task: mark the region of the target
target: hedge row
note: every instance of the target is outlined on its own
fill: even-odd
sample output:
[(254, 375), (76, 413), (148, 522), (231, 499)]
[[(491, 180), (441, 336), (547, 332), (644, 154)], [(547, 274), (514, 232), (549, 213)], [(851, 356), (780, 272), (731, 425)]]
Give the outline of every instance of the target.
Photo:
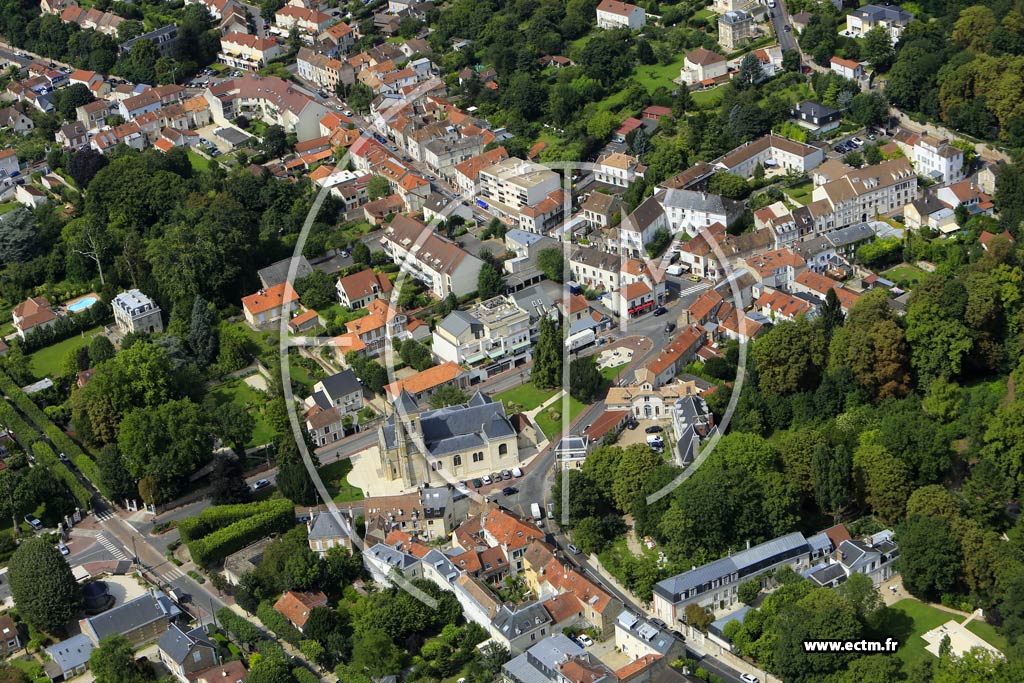
[(257, 610), (257, 616), (264, 625), (280, 638), (297, 648), (302, 640), (302, 633), (296, 628), (280, 613), (275, 609), (272, 602), (264, 601), (259, 604)]
[(264, 501), (214, 506), (205, 509), (199, 515), (178, 521), (177, 525), (182, 541), (186, 542), (207, 536), (220, 529), (239, 521), (263, 512), (280, 509), (281, 505), (281, 499), (273, 499)]
[(0, 426), (13, 431), (18, 441), (27, 447), (29, 447), (38, 440), (39, 436), (38, 432), (25, 421), (21, 417), (12, 405), (7, 400), (0, 400)]
[[(102, 483), (99, 468), (95, 461), (89, 456), (34, 403), (8, 375), (0, 371), (0, 389), (10, 397), (17, 407), (35, 423), (36, 427), (48, 437), (51, 442), (71, 460), (82, 474), (107, 498), (111, 498), (110, 492)], [(62, 461), (59, 466), (66, 468)]]
[(295, 525), (294, 504), (286, 498), (267, 502), (272, 504), (269, 509), (246, 517), (200, 538), (194, 538), (186, 543), (192, 559), (197, 565), (206, 566), (219, 561), (256, 541), (276, 533), (282, 533)]
[(49, 444), (43, 441), (37, 441), (31, 446), (37, 460), (50, 467), (50, 471), (68, 487), (81, 509), (88, 511), (91, 507), (92, 493), (81, 484), (77, 478), (60, 460)]
[(231, 635), (239, 645), (248, 646), (256, 649), (265, 657), (278, 658), (282, 660), (286, 660), (284, 649), (266, 633), (227, 607), (219, 609), (216, 616), (221, 627)]
[(303, 667), (295, 667), (291, 672), (298, 683), (320, 683), (320, 679), (313, 673)]

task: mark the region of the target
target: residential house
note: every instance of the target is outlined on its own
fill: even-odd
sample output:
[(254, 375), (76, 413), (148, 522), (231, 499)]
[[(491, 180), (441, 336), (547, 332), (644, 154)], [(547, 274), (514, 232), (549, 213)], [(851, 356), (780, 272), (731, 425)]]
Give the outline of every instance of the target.
[(36, 208), (44, 204), (48, 203), (49, 199), (45, 193), (34, 186), (25, 184), (27, 185), (17, 185), (15, 191), (15, 200), (19, 203), (31, 209)]
[(20, 162), (16, 152), (13, 148), (0, 151), (0, 176), (5, 177), (17, 176), (20, 171)]
[(823, 133), (837, 128), (842, 120), (842, 113), (838, 110), (811, 100), (807, 100), (792, 106), (791, 115), (798, 125), (819, 133)]
[(362, 386), (351, 369), (347, 369), (329, 376), (314, 384), (312, 395), (307, 401), (307, 405), (316, 405), (323, 409), (334, 408), (341, 416), (350, 415), (355, 416), (363, 407), (363, 397)]
[(362, 555), (364, 564), (374, 582), (386, 587), (393, 586), (392, 576), (395, 571), (406, 580), (411, 580), (422, 577), (422, 567), (420, 559), (384, 543), (378, 543), (363, 551)]
[(592, 654), (583, 650), (580, 645), (554, 629), (548, 629), (549, 635), (529, 646), (525, 652), (518, 651), (513, 653), (517, 655), (503, 665), (500, 679), (505, 683), (610, 683), (619, 679)]
[(21, 649), (22, 646), (17, 626), (9, 614), (4, 614), (0, 616), (0, 656), (6, 657)]
[[(671, 382), (681, 369), (696, 359), (695, 353), (704, 344), (704, 332), (695, 325), (691, 325), (669, 340), (667, 346), (645, 365), (646, 377), (652, 389), (656, 389)], [(659, 411), (655, 410), (653, 416), (648, 408), (644, 408), (642, 415), (637, 412), (637, 417), (659, 417)]]
[(479, 173), (483, 169), (508, 159), (508, 154), (504, 147), (499, 146), (458, 164), (454, 167), (453, 182), (459, 192), (469, 198), (475, 197), (479, 185)]
[(232, 68), (255, 70), (262, 68), (279, 56), (285, 53), (285, 49), (273, 38), (263, 38), (245, 33), (232, 32), (221, 37), (220, 41), (221, 49), (217, 56), (218, 61)]
[(936, 193), (937, 199), (946, 207), (953, 210), (960, 206), (965, 206), (969, 215), (992, 215), (995, 207), (991, 196), (981, 190), (979, 186), (967, 179), (954, 184), (939, 188)]
[(342, 305), (354, 310), (366, 307), (372, 300), (388, 297), (394, 288), (386, 273), (379, 273), (371, 269), (367, 269), (338, 279), (336, 286), (338, 300)]
[(503, 295), (473, 305), (470, 309), (453, 311), (439, 323), (433, 334), (432, 352), (442, 361), (471, 366), (473, 375), (481, 379), (524, 364), (531, 359), (531, 315), (518, 306), (512, 297)]
[(684, 62), (680, 72), (680, 80), (687, 86), (702, 84), (708, 81), (713, 82), (726, 76), (728, 72), (727, 61), (724, 57), (714, 52), (702, 47), (687, 53), (684, 58)]
[(631, 30), (638, 30), (646, 24), (646, 14), (643, 8), (614, 0), (601, 0), (598, 4), (596, 10), (597, 26), (604, 29), (627, 28)]
[(811, 315), (818, 309), (818, 298), (800, 294), (790, 294), (769, 288), (763, 288), (753, 305), (753, 309), (771, 322), (792, 321), (803, 315)]
[(946, 139), (942, 139), (929, 135), (922, 135), (918, 139), (909, 156), (917, 172), (940, 184), (949, 184), (958, 182), (964, 178), (966, 169), (964, 151), (954, 146)]
[(283, 35), (287, 35), (295, 28), (308, 36), (318, 36), (327, 30), (335, 22), (334, 18), (320, 11), (292, 5), (286, 5), (274, 14), (274, 23)]
[(375, 540), (394, 541), (396, 532), (405, 534), (407, 540), (430, 541), (447, 538), (456, 525), (454, 490), (445, 482), (443, 486), (435, 487), (423, 486), (413, 493), (389, 496), (375, 496), (353, 505), (360, 508), (367, 522), (368, 543)]
[(700, 444), (717, 433), (713, 414), (710, 410), (704, 398), (698, 395), (688, 395), (679, 398), (672, 407), (672, 421), (675, 437), (675, 451), (679, 456), (681, 464), (689, 464), (698, 455)]
[(133, 46), (142, 40), (147, 40), (151, 42), (155, 45), (162, 56), (168, 56), (176, 44), (178, 36), (178, 28), (176, 24), (169, 24), (131, 39), (120, 44), (119, 51), (123, 54), (130, 52)]
[(588, 194), (579, 209), (586, 225), (597, 230), (605, 230), (613, 227), (619, 223), (621, 201), (617, 195), (612, 195), (595, 191)]
[(861, 295), (843, 286), (840, 282), (819, 273), (810, 270), (806, 270), (797, 275), (790, 287), (792, 292), (798, 294), (806, 294), (814, 297), (823, 302), (825, 301), (829, 290), (835, 291), (842, 310), (847, 314)]
[(615, 620), (615, 648), (635, 661), (647, 657), (654, 656), (671, 661), (685, 655), (685, 648), (682, 642), (667, 630), (657, 626), (647, 619), (628, 611), (623, 610)]
[(47, 299), (43, 297), (32, 297), (19, 304), (12, 310), (13, 324), (18, 336), (23, 340), (35, 330), (51, 326), (55, 324), (57, 317)]
[(202, 626), (187, 631), (172, 623), (160, 638), (157, 645), (157, 653), (160, 660), (169, 671), (182, 683), (191, 683), (195, 674), (218, 664), (217, 649), (207, 637), (205, 630)]
[(96, 647), (85, 633), (81, 633), (46, 648), (45, 651), (50, 661), (44, 669), (51, 680), (61, 679), (67, 681), (87, 671), (91, 653)]
[(748, 258), (745, 262), (749, 271), (754, 275), (758, 282), (767, 287), (779, 289), (787, 289), (799, 270), (805, 266), (804, 259), (795, 252), (788, 248), (771, 251)]
[(435, 365), (402, 379), (390, 383), (384, 387), (385, 392), (391, 401), (397, 400), (403, 393), (407, 394), (417, 401), (427, 399), (438, 389), (443, 386), (451, 385), (461, 389), (467, 388), (469, 384), (469, 375), (463, 368), (456, 363), (450, 361)]
[(756, 27), (751, 13), (741, 9), (737, 9), (721, 14), (718, 19), (718, 41), (721, 46), (729, 50), (733, 50), (740, 46), (740, 42), (757, 34)]
[(596, 181), (617, 187), (628, 188), (637, 177), (642, 178), (646, 169), (636, 157), (620, 152), (612, 152), (612, 153), (600, 156), (592, 172)]
[(243, 663), (239, 660), (232, 660), (194, 673), (191, 679), (192, 683), (245, 683), (248, 676), (248, 672)]
[(169, 104), (184, 100), (187, 94), (184, 87), (177, 85), (163, 85), (145, 90), (139, 94), (122, 100), (118, 105), (118, 112), (125, 121), (129, 121), (143, 114), (154, 111)]
[(351, 550), (351, 540), (348, 523), (340, 514), (329, 511), (313, 513), (307, 523), (307, 536), (310, 549), (321, 557), (325, 556), (331, 548), (340, 547)]
[(657, 193), (654, 197), (664, 212), (673, 233), (683, 230), (692, 237), (716, 223), (729, 226), (736, 222), (742, 214), (744, 208), (742, 203), (717, 195), (682, 189), (666, 189)]
[(147, 593), (119, 605), (98, 615), (80, 620), (79, 627), (96, 648), (107, 637), (117, 635), (123, 636), (134, 646), (157, 639), (165, 633), (171, 622), (175, 621), (182, 611), (161, 591), (151, 588)]
[(317, 41), (319, 50), (324, 54), (330, 57), (337, 57), (348, 53), (354, 44), (356, 37), (356, 32), (346, 22), (338, 22), (319, 35)]
[(393, 339), (405, 340), (411, 338), (421, 340), (429, 337), (429, 328), (422, 321), (412, 320), (382, 299), (375, 299), (367, 307), (369, 315), (346, 323), (346, 332), (333, 340), (336, 360), (340, 363), (345, 363), (345, 355), (351, 351), (372, 357), (378, 355), (388, 342)]
[(834, 56), (830, 60), (830, 71), (850, 80), (861, 80), (867, 77), (863, 64), (851, 60)]
[(434, 471), (444, 470), (448, 477), (465, 479), (521, 465), (525, 450), (536, 448), (536, 429), (526, 421), (507, 417), (503, 404), (477, 392), (466, 405), (451, 406), (437, 410), (423, 410), (415, 398), (404, 389), (407, 379), (396, 395), (393, 386), (389, 385), (391, 400), (398, 412), (388, 416), (378, 429), (378, 446), (381, 472), (385, 480), (401, 482), (405, 488), (431, 482)]
[(888, 34), (891, 41), (894, 45), (898, 42), (903, 31), (914, 19), (914, 14), (896, 5), (888, 5), (882, 6), (870, 4), (855, 9), (846, 16), (847, 29), (846, 33), (856, 38), (861, 38), (873, 28), (880, 27)]
[(775, 134), (769, 134), (741, 146), (715, 160), (712, 164), (720, 170), (747, 178), (751, 178), (758, 164), (767, 169), (774, 168), (801, 173), (808, 173), (824, 161), (824, 152), (820, 148), (791, 140)]
[[(891, 530), (885, 530), (861, 539), (853, 539), (846, 533), (846, 537), (837, 544), (834, 551), (822, 566), (807, 574), (808, 578), (819, 586), (836, 587), (855, 573), (867, 575), (877, 585), (886, 581), (897, 574), (895, 563), (901, 553)], [(844, 527), (838, 527), (845, 532)]]
[(124, 19), (118, 15), (98, 10), (94, 8), (87, 10), (76, 5), (72, 6), (68, 5), (60, 13), (61, 21), (65, 23), (74, 23), (85, 29), (93, 29), (114, 38), (118, 36), (118, 29)]
[(163, 326), (160, 306), (138, 289), (131, 289), (118, 294), (111, 302), (116, 323), (121, 333), (126, 335), (130, 333), (158, 333), (163, 332)]
[(105, 126), (107, 117), (111, 114), (110, 103), (104, 100), (98, 100), (76, 107), (77, 122), (81, 123), (86, 130), (97, 130)]
[(451, 293), (460, 296), (476, 291), (478, 277), (482, 262), (462, 249), (454, 243), (438, 235), (419, 220), (398, 214), (389, 224), (381, 241), (384, 251), (407, 272), (428, 286), (437, 298), (444, 299)]
[(285, 258), (259, 270), (258, 275), (263, 288), (269, 288), (286, 282), (289, 278), (290, 269), (294, 259), (295, 263), (295, 271), (293, 280), (298, 280), (307, 276), (312, 273), (312, 267), (304, 256)]
[(998, 237), (1006, 240), (1007, 243), (1011, 245), (1015, 244), (1015, 240), (1010, 232), (1005, 230), (997, 235), (986, 230), (981, 233), (978, 240), (983, 250), (988, 251), (992, 242)]
[(302, 632), (308, 620), (310, 611), (319, 607), (327, 607), (327, 596), (321, 592), (302, 592), (289, 590), (282, 594), (274, 605), (274, 609), (283, 616), (297, 629)]
[(34, 122), (24, 112), (22, 105), (19, 103), (0, 109), (0, 128), (24, 135), (30, 133), (34, 128)]
[(262, 288), (256, 293), (243, 298), (242, 303), (243, 313), (247, 322), (254, 327), (260, 327), (277, 322), (283, 317), (288, 318), (294, 310), (299, 298), (297, 294), (289, 283), (286, 282), (269, 288)]
[(355, 81), (355, 70), (347, 61), (343, 61), (325, 54), (316, 53), (306, 46), (299, 49), (296, 63), (300, 77), (312, 82), (325, 89), (329, 92), (335, 92), (339, 84), (352, 85)]

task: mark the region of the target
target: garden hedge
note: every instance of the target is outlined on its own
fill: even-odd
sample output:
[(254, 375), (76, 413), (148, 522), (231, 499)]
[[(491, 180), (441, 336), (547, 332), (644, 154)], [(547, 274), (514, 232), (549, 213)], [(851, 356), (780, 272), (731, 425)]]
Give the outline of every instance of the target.
[(249, 515), (202, 537), (193, 537), (186, 543), (193, 561), (199, 566), (207, 566), (216, 562), (256, 541), (276, 533), (281, 533), (295, 526), (294, 503), (287, 499), (278, 499), (267, 502), (268, 508), (258, 513)]
[(92, 493), (82, 485), (74, 474), (68, 469), (49, 445), (42, 441), (36, 441), (32, 446), (32, 450), (38, 462), (49, 466), (52, 473), (66, 485), (71, 492), (82, 511), (91, 509)]
[(185, 542), (207, 536), (220, 529), (244, 519), (269, 510), (277, 510), (283, 507), (282, 499), (273, 499), (264, 501), (214, 506), (207, 508), (197, 515), (177, 522), (181, 540)]

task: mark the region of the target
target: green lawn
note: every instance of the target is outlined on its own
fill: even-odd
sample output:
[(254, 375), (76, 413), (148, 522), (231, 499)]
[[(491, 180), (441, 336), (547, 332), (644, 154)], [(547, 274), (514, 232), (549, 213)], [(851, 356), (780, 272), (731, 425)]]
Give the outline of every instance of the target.
[(724, 96), (724, 90), (720, 87), (711, 89), (692, 91), (692, 98), (697, 105), (702, 109), (712, 109), (718, 106)]
[(664, 86), (670, 90), (677, 86), (672, 81), (679, 78), (685, 55), (684, 52), (674, 61), (666, 65), (644, 65), (636, 67), (635, 74), (636, 80), (642, 84), (651, 94), (658, 86)]
[(0, 215), (4, 214), (11, 211), (21, 205), (15, 201), (11, 201), (0, 204)]
[(508, 407), (514, 405), (525, 411), (531, 410), (538, 407), (555, 394), (557, 390), (553, 389), (549, 390), (537, 388), (532, 382), (530, 382), (496, 395), (494, 398), (503, 402)]
[(599, 371), (608, 384), (613, 384), (619, 374), (627, 368), (628, 362), (620, 365), (612, 367), (607, 367)]
[(190, 149), (189, 149), (187, 153), (191, 165), (194, 170), (200, 171), (204, 171), (209, 168), (210, 162), (207, 158)]
[(28, 356), (30, 367), (34, 375), (40, 378), (57, 376), (60, 372), (63, 361), (69, 353), (89, 344), (91, 338), (102, 331), (101, 325), (80, 334), (37, 351)]
[[(911, 598), (907, 598), (898, 602), (891, 606), (891, 616), (887, 623), (879, 630), (883, 633), (898, 639), (901, 643), (896, 655), (903, 661), (905, 671), (916, 662), (923, 660), (935, 660), (934, 656), (925, 650), (926, 642), (922, 637), (923, 634), (951, 620), (962, 622), (964, 617), (938, 609)], [(994, 628), (983, 622), (971, 622), (966, 628), (997, 648), (1005, 646), (1005, 640), (995, 632)]]
[(322, 480), (331, 496), (333, 501), (338, 503), (358, 501), (364, 499), (363, 491), (348, 483), (346, 477), (352, 469), (351, 459), (342, 459), (319, 468), (318, 472)]
[(883, 277), (894, 282), (905, 280), (912, 285), (917, 283), (926, 273), (919, 268), (910, 264), (903, 263), (882, 272)]
[(694, 13), (693, 18), (695, 20), (705, 20), (716, 14), (713, 10), (706, 8), (698, 11)]
[[(569, 400), (570, 410), (567, 420), (561, 413), (563, 404), (561, 400), (557, 401), (546, 409), (537, 414), (535, 420), (538, 426), (550, 440), (561, 434), (564, 425), (571, 424), (572, 420), (581, 413), (586, 406), (570, 396)], [(552, 417), (552, 411), (556, 412), (560, 415), (557, 420)]]
[(812, 202), (811, 196), (814, 189), (813, 182), (809, 181), (784, 189), (782, 192), (799, 204), (806, 205)]
[(246, 409), (255, 419), (255, 426), (252, 437), (246, 446), (261, 445), (270, 442), (273, 438), (274, 434), (264, 414), (267, 403), (267, 398), (247, 384), (244, 379), (240, 378), (212, 388), (208, 395), (219, 405), (234, 403)]

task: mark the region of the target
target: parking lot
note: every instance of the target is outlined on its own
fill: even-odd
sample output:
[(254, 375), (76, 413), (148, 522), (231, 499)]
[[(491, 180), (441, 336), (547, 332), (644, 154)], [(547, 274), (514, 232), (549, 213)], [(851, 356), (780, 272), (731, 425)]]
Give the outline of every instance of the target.
[(624, 429), (619, 438), (617, 445), (623, 447), (639, 443), (646, 444), (649, 434), (645, 431), (649, 427), (657, 426), (662, 427), (663, 431), (658, 434), (662, 437), (663, 441), (669, 441), (671, 436), (671, 426), (667, 418), (662, 420), (644, 419), (638, 420), (638, 425), (636, 429)]

